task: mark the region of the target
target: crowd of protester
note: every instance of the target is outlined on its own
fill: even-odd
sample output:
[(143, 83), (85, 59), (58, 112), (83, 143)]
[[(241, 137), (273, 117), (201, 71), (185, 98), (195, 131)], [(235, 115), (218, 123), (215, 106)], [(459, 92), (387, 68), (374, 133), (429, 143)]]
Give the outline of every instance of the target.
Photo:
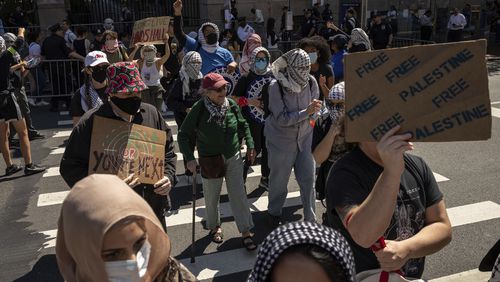
[[(183, 1), (177, 0), (173, 5), (174, 14), (163, 44), (154, 45), (138, 43), (129, 51), (114, 30), (112, 20), (106, 19), (101, 30), (96, 31), (92, 42), (87, 39), (87, 30), (78, 28), (74, 34), (67, 20), (50, 27), (51, 35), (41, 42), (38, 31), (28, 35), (25, 43), (23, 27), (18, 35), (6, 34), (0, 41), (0, 147), (10, 176), (22, 168), (10, 159), (8, 124), (12, 123), (19, 136), (27, 175), (45, 170), (32, 163), (30, 152), (30, 112), (22, 81), (28, 71), (43, 81), (44, 73), (39, 64), (32, 65), (33, 58), (45, 57), (58, 72), (50, 72), (54, 94), (63, 93), (77, 75), (82, 82), (72, 97), (52, 97), (51, 108), (57, 110), (63, 101), (72, 113), (74, 127), (60, 164), (60, 175), (72, 189), (63, 204), (59, 221), (56, 249), (60, 271), (66, 281), (126, 281), (196, 281), (195, 277), (179, 262), (170, 256), (170, 241), (164, 215), (170, 204), (168, 195), (177, 182), (176, 158), (172, 133), (161, 114), (163, 103), (173, 112), (178, 126), (178, 145), (183, 156), (185, 175), (196, 177), (200, 172), (206, 207), (206, 225), (213, 242), (219, 244), (225, 240), (219, 210), (220, 195), (224, 178), (230, 204), (241, 238), (241, 245), (250, 252), (259, 248), (256, 262), (248, 281), (287, 281), (288, 276), (297, 281), (355, 281), (387, 275), (417, 279), (422, 278), (425, 257), (440, 250), (451, 241), (451, 229), (442, 194), (430, 169), (423, 159), (406, 153), (413, 149), (409, 134), (401, 134), (396, 126), (376, 142), (347, 143), (345, 138), (343, 57), (347, 54), (391, 47), (396, 11), (392, 8), (385, 22), (378, 13), (367, 32), (360, 28), (354, 10), (349, 9), (342, 27), (335, 26), (328, 5), (322, 13), (317, 5), (306, 11), (306, 19), (301, 30), (303, 37), (294, 48), (273, 60), (269, 50), (275, 46), (279, 35), (274, 30), (275, 19), (268, 19), (266, 33), (261, 10), (253, 10), (259, 26), (253, 28), (232, 9), (231, 13), (239, 25), (221, 31), (215, 23), (206, 22), (193, 34), (185, 34), (182, 24)], [(153, 185), (141, 183), (133, 174), (122, 180), (114, 176), (87, 175), (93, 126), (97, 116), (145, 126), (166, 132), (164, 177)], [(257, 161), (261, 166), (262, 176), (258, 188), (269, 191), (268, 221), (254, 223), (246, 193), (246, 179), (250, 166)], [(300, 190), (304, 221), (288, 223), (284, 207), (292, 169)], [(254, 225), (267, 224), (274, 229), (260, 245), (254, 238)], [(231, 93), (229, 82), (216, 70), (221, 68), (226, 76), (238, 72), (241, 76)], [(326, 214), (316, 215), (316, 199), (326, 204)], [(23, 44), (29, 44), (29, 59), (23, 59), (19, 52)], [(251, 84), (265, 81), (256, 93), (250, 93)], [(241, 50), (241, 57), (236, 60), (231, 51)], [(35, 93), (44, 89), (43, 84), (38, 84)], [(72, 57), (82, 62), (62, 61)], [(240, 153), (244, 144), (247, 153)], [(200, 158), (195, 159), (195, 147)], [(62, 72), (65, 67), (73, 73)]]

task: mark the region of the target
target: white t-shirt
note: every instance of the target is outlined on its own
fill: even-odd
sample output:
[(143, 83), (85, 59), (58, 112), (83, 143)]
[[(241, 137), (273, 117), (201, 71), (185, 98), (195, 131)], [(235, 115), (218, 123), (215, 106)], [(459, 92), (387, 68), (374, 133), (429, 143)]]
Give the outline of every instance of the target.
[(264, 24), (264, 17), (262, 11), (260, 9), (256, 9), (255, 12), (255, 23), (262, 24)]
[(467, 23), (467, 21), (465, 17), (462, 13), (458, 13), (457, 15), (453, 14), (450, 17), (448, 24), (448, 29), (453, 30), (459, 30), (464, 29)]

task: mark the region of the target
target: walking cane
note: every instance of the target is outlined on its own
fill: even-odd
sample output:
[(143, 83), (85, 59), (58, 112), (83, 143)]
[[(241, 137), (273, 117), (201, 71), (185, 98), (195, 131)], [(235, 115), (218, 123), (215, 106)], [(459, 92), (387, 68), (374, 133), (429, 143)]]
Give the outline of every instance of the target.
[(196, 198), (196, 191), (197, 185), (196, 183), (197, 171), (195, 170), (192, 175), (193, 180), (192, 183), (192, 235), (191, 254), (191, 258), (190, 262), (195, 264), (195, 218)]

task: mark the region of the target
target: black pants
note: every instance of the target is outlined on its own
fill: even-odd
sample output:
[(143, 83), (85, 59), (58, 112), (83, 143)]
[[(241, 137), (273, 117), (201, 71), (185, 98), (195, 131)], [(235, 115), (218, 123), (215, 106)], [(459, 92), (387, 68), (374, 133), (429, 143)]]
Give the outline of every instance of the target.
[(421, 29), (421, 40), (426, 41), (430, 41), (432, 35), (433, 27), (431, 26), (422, 26)]
[[(24, 86), (20, 86), (22, 87), (16, 88), (14, 89), (14, 93), (18, 103), (21, 112), (24, 119), (25, 119), (28, 132), (29, 136), (30, 135), (37, 133), (36, 129), (33, 126), (31, 117), (30, 110), (26, 93)], [(11, 136), (14, 136), (16, 132), (11, 122), (10, 127)]]
[[(251, 120), (247, 120), (250, 128), (251, 134), (253, 139), (256, 152), (256, 156), (262, 153), (261, 160), (260, 165), (261, 163), (261, 169), (262, 177), (269, 177), (269, 172), (270, 170), (268, 164), (268, 152), (265, 143), (264, 129), (264, 125)], [(249, 160), (245, 157), (244, 170), (244, 175), (243, 175), (245, 182), (247, 177), (249, 169), (251, 165)]]
[(134, 188), (134, 189), (150, 206), (159, 220), (165, 232), (167, 232), (167, 228), (166, 224), (165, 213), (169, 210), (168, 197), (156, 194), (152, 185), (140, 185)]
[(448, 42), (459, 42), (463, 40), (463, 30), (459, 29), (461, 30), (449, 30), (448, 33)]

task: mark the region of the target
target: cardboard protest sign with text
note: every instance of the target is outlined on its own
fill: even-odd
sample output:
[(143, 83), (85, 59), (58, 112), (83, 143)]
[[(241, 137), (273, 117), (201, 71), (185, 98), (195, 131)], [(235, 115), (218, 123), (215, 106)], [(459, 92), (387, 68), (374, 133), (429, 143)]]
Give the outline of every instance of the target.
[(123, 179), (132, 174), (139, 178), (140, 182), (146, 184), (154, 184), (163, 178), (164, 174), (164, 165), (166, 137), (166, 133), (163, 131), (135, 124), (128, 123), (121, 121), (95, 116), (92, 134), (91, 147), (89, 159), (89, 174), (99, 173), (100, 174), (114, 174)]
[(400, 132), (411, 132), (413, 141), (456, 141), (483, 140), (491, 138), (491, 111), (486, 63), (486, 40), (478, 40), (458, 43), (436, 44), (349, 54), (345, 58), (346, 124), (346, 137), (348, 142), (371, 141), (378, 140), (390, 129), (399, 124), (403, 127)]
[(133, 47), (135, 43), (140, 42), (150, 44), (162, 44), (166, 38), (165, 39), (165, 35), (168, 31), (170, 21), (171, 17), (166, 16), (162, 17), (154, 17), (148, 18), (141, 20), (135, 22), (130, 43), (130, 47)]

